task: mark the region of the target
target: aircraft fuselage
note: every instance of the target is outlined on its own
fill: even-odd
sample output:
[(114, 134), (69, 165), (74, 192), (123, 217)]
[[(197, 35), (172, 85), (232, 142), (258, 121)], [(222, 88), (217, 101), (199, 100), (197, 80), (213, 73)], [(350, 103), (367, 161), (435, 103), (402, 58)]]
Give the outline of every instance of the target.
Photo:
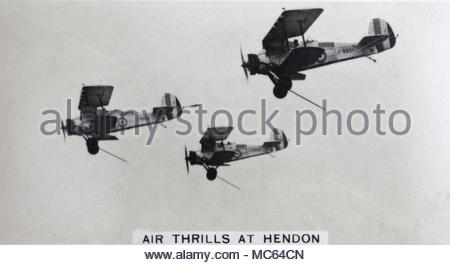
[(297, 45), (293, 42), (289, 42), (289, 50), (282, 54), (267, 55), (266, 51), (263, 50), (257, 54), (259, 60), (261, 65), (256, 73), (267, 75), (269, 71), (277, 72), (279, 65), (284, 61), (291, 51), (299, 47), (317, 47), (324, 49), (324, 53), (312, 64), (296, 69), (293, 72), (303, 71), (335, 63), (372, 55), (378, 53), (375, 47), (364, 48), (359, 46), (358, 43), (345, 43), (325, 42), (307, 41), (305, 46), (301, 42)]
[[(225, 143), (217, 142), (209, 150), (205, 150), (191, 151), (191, 154), (197, 159), (193, 160), (191, 164), (221, 165), (220, 164), (233, 161), (247, 158), (251, 157), (265, 154), (277, 151), (276, 147), (266, 147), (263, 145), (255, 145), (239, 144), (228, 142)], [(194, 156), (192, 153), (196, 153)]]

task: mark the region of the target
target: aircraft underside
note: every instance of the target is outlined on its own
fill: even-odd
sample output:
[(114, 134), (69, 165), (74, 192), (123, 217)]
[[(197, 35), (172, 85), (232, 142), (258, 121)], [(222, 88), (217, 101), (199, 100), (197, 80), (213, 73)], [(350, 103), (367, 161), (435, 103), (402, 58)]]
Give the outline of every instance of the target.
[[(305, 61), (303, 56), (295, 61), (286, 62), (282, 65), (278, 65), (274, 63), (259, 67), (263, 71), (250, 71), (250, 75), (260, 74), (268, 76), (274, 85), (273, 92), (274, 96), (278, 98), (284, 98), (292, 87), (292, 81), (302, 81), (306, 79), (306, 75), (301, 72), (311, 69), (359, 58), (363, 57), (367, 57), (372, 60), (369, 56), (376, 52), (365, 52), (358, 50), (357, 43), (353, 44), (337, 45), (332, 49), (322, 49), (322, 52), (317, 52), (306, 61)], [(287, 69), (296, 69), (293, 71), (287, 71)]]

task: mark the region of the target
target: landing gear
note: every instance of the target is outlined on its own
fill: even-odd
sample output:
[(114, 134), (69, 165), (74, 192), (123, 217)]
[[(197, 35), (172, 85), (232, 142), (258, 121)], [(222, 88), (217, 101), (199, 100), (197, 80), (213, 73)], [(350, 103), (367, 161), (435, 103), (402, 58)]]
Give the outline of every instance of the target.
[(99, 151), (98, 140), (93, 138), (89, 138), (91, 139), (87, 139), (86, 142), (87, 148), (89, 153), (93, 155), (97, 154)]
[(288, 90), (284, 89), (286, 88), (279, 87), (278, 85), (274, 87), (273, 92), (273, 93), (275, 97), (280, 99), (284, 98), (287, 94)]
[(206, 175), (208, 180), (212, 181), (215, 180), (216, 176), (217, 176), (217, 172), (216, 168), (209, 168), (207, 169), (207, 173)]
[(285, 97), (292, 86), (292, 82), (291, 78), (287, 75), (281, 75), (280, 74), (279, 79), (274, 88), (273, 91), (274, 96), (280, 99)]

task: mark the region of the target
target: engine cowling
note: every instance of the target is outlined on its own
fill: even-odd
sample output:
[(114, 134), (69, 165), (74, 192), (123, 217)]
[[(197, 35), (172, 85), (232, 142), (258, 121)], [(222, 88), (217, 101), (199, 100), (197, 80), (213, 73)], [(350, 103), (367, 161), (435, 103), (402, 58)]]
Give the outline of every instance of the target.
[(249, 71), (251, 75), (256, 75), (254, 74), (260, 73), (260, 67), (261, 63), (257, 55), (255, 54), (248, 54), (248, 61), (246, 64), (246, 66)]
[(68, 135), (72, 135), (76, 134), (75, 129), (76, 126), (75, 125), (74, 121), (71, 119), (66, 119), (66, 130)]
[(188, 158), (187, 158), (191, 165), (197, 164), (198, 158), (197, 153), (194, 151), (190, 151), (189, 154)]

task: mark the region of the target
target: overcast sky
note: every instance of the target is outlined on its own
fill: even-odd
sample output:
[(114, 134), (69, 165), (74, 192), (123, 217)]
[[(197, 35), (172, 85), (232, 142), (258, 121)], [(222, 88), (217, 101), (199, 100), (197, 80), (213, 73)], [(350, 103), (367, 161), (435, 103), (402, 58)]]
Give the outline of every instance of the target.
[[(450, 243), (449, 142), (449, 73), (450, 9), (448, 4), (376, 3), (365, 4), (343, 3), (190, 3), (22, 2), (0, 2), (0, 86), (2, 93), (0, 108), (4, 122), (0, 135), (2, 150), (0, 161), (0, 243), (62, 243), (130, 243), (133, 229), (146, 229), (154, 231), (213, 230), (247, 231), (278, 230), (328, 230), (331, 244), (411, 244)], [(226, 109), (236, 114), (245, 109), (254, 108), (258, 115), (246, 117), (245, 126), (260, 132), (260, 101), (265, 97), (269, 111), (280, 109), (273, 125), (284, 130), (291, 141), (288, 149), (275, 154), (275, 158), (264, 156), (237, 162), (230, 167), (219, 168), (218, 174), (240, 187), (238, 191), (220, 181), (209, 182), (202, 167), (194, 166), (187, 175), (184, 162), (184, 145), (190, 150), (199, 149), (200, 134), (196, 131), (185, 137), (177, 136), (174, 130), (185, 128), (176, 121), (167, 122), (167, 129), (159, 128), (151, 146), (144, 145), (149, 135), (144, 129), (139, 137), (128, 133), (118, 141), (100, 142), (100, 146), (127, 159), (128, 165), (103, 153), (93, 156), (88, 154), (83, 139), (73, 136), (64, 141), (62, 136), (42, 136), (39, 130), (45, 108), (57, 109), (66, 118), (66, 98), (72, 99), (74, 116), (83, 84), (113, 84), (114, 89), (109, 108), (149, 110), (160, 104), (161, 97), (166, 91), (175, 94), (184, 105), (200, 103), (210, 111)], [(346, 116), (352, 109), (364, 109), (370, 116), (369, 132), (362, 136), (351, 136), (343, 124), (343, 135), (337, 136), (332, 118), (327, 137), (318, 132), (311, 136), (304, 136), (300, 146), (295, 145), (295, 110), (311, 109), (319, 113), (315, 107), (291, 95), (281, 101), (272, 96), (272, 83), (265, 76), (252, 76), (247, 84), (240, 64), (239, 45), (247, 53), (261, 51), (261, 41), (282, 11), (282, 6), (289, 9), (319, 7), (325, 10), (306, 35), (314, 40), (327, 41), (358, 42), (367, 33), (370, 20), (377, 17), (387, 20), (399, 36), (396, 48), (374, 56), (378, 63), (360, 59), (305, 72), (305, 82), (294, 82), (293, 90), (319, 102), (326, 97), (329, 108), (338, 109)], [(371, 112), (378, 103), (388, 113), (402, 108), (411, 115), (411, 129), (407, 135), (399, 137), (389, 132), (386, 114), (381, 123), (388, 135), (380, 136), (375, 133), (375, 119)], [(228, 138), (238, 142), (262, 143), (268, 136), (245, 137), (236, 130)], [(195, 121), (194, 115), (183, 118)]]

